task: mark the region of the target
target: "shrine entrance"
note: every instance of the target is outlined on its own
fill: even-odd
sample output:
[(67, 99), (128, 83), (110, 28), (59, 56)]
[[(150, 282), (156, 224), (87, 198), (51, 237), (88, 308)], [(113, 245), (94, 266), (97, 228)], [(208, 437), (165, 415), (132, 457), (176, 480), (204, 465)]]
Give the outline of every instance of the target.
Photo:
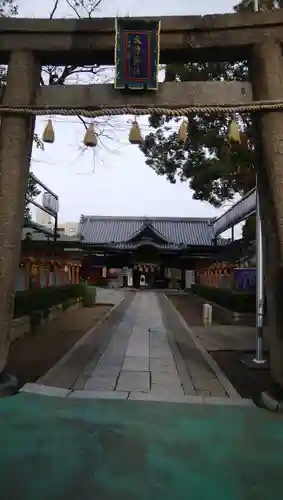
[[(147, 288), (151, 289), (160, 288), (165, 288), (164, 279), (164, 270), (158, 265), (150, 263), (138, 263), (133, 266), (133, 288)], [(161, 283), (164, 286), (160, 286)]]
[[(268, 288), (271, 366), (274, 378), (283, 385), (283, 316), (276, 297), (281, 296), (283, 289), (283, 148), (283, 121), (280, 111), (283, 107), (283, 66), (282, 61), (283, 25), (283, 10), (268, 12), (205, 16), (164, 17), (159, 20), (125, 20), (105, 19), (81, 20), (7, 19), (0, 19), (0, 64), (8, 64), (7, 87), (2, 90), (0, 144), (0, 371), (4, 370), (9, 346), (9, 333), (13, 309), (15, 279), (18, 269), (21, 241), (21, 228), (25, 193), (27, 185), (35, 119), (36, 115), (48, 115), (79, 116), (91, 118), (107, 115), (131, 114), (137, 116), (155, 113), (172, 117), (188, 117), (193, 113), (257, 113), (256, 130), (258, 137), (258, 184), (266, 245), (266, 278)], [(199, 82), (168, 82), (158, 85), (157, 70), (159, 63), (198, 61), (238, 61), (249, 60), (251, 82), (225, 82), (221, 81)], [(40, 86), (41, 65), (112, 65), (116, 64), (116, 89), (110, 84), (94, 85)], [(140, 143), (140, 137), (137, 123), (134, 119), (130, 143)], [(91, 139), (88, 145), (95, 145), (93, 130), (89, 130)]]

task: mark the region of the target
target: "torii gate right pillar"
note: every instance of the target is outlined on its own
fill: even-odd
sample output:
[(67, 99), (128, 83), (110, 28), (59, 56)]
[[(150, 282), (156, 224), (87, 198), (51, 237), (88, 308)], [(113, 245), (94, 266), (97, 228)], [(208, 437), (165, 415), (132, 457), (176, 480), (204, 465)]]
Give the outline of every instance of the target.
[[(283, 387), (283, 307), (282, 303), (283, 295), (283, 111), (267, 111), (255, 115), (254, 122), (257, 133), (257, 145), (256, 166), (258, 177), (258, 187), (263, 231), (265, 282), (267, 294), (268, 322), (268, 336), (270, 348), (270, 361), (273, 378)], [(282, 100), (283, 94), (283, 61), (281, 45), (274, 40), (269, 40), (253, 47), (251, 62), (251, 74), (254, 100)]]

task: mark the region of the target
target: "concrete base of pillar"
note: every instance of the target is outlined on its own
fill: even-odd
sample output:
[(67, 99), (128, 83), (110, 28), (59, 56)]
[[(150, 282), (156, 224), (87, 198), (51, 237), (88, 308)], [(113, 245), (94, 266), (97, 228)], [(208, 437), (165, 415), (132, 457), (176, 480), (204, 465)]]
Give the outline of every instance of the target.
[(18, 390), (18, 382), (16, 377), (10, 374), (9, 374), (2, 372), (0, 375), (0, 398), (10, 396), (15, 394)]
[(255, 353), (251, 353), (246, 355), (241, 360), (241, 362), (248, 368), (254, 370), (270, 369), (270, 366), (268, 360), (267, 361), (266, 359), (264, 363), (257, 363), (254, 361), (255, 355)]
[(283, 389), (278, 383), (274, 383), (274, 386), (270, 389), (261, 393), (259, 402), (258, 406), (260, 406), (270, 411), (279, 413), (283, 413)]

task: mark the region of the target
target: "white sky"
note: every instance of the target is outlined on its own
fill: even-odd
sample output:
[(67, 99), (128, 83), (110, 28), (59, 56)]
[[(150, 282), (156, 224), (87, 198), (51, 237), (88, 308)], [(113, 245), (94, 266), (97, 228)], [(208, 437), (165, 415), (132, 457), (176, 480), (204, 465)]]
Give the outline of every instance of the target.
[[(31, 171), (59, 195), (60, 205), (59, 221), (78, 221), (81, 214), (104, 215), (207, 217), (218, 215), (225, 210), (227, 206), (219, 211), (209, 205), (192, 199), (192, 192), (186, 183), (172, 185), (163, 177), (157, 176), (154, 171), (145, 165), (144, 157), (135, 146), (130, 145), (127, 140), (130, 125), (122, 118), (117, 118), (118, 130), (108, 126), (106, 132), (113, 140), (103, 139), (104, 144), (97, 147), (94, 151), (89, 149), (81, 155), (81, 147), (85, 130), (76, 117), (65, 119), (55, 116), (53, 120), (57, 141), (52, 145), (45, 145), (45, 152), (34, 150)], [(104, 0), (96, 16), (112, 17), (117, 15), (148, 16), (177, 15), (194, 15), (231, 12), (236, 0), (200, 0), (196, 3), (185, 0), (142, 0)], [(20, 17), (48, 17), (52, 9), (54, 0), (18, 0)], [(60, 0), (60, 6), (55, 17), (74, 17), (65, 0)], [(41, 135), (47, 119), (41, 118), (37, 120), (36, 131)], [(143, 132), (149, 131), (146, 119), (141, 122)]]

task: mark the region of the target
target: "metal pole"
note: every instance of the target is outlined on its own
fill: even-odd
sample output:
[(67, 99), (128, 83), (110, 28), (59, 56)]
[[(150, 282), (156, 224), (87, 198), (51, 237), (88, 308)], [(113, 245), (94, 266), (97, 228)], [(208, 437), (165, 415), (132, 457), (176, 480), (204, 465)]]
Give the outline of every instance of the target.
[(53, 237), (55, 244), (57, 240), (58, 220), (58, 214), (56, 213), (55, 217), (54, 215), (55, 220), (54, 227), (54, 235)]
[(256, 325), (257, 329), (256, 348), (256, 352), (255, 357), (253, 361), (256, 363), (265, 363), (264, 355), (263, 342), (263, 329), (264, 307), (264, 291), (263, 268), (263, 249), (262, 230), (262, 226), (260, 214), (259, 198), (258, 189), (256, 195)]
[[(256, 348), (256, 352), (255, 357), (253, 361), (258, 364), (262, 364), (266, 362), (264, 358), (263, 337), (263, 329), (264, 307), (264, 278), (263, 261), (263, 250), (262, 227), (260, 212), (258, 185), (257, 178), (256, 180), (256, 188), (257, 186), (256, 195), (256, 325), (257, 329)], [(259, 11), (259, 0), (254, 0), (254, 10), (255, 12)]]

